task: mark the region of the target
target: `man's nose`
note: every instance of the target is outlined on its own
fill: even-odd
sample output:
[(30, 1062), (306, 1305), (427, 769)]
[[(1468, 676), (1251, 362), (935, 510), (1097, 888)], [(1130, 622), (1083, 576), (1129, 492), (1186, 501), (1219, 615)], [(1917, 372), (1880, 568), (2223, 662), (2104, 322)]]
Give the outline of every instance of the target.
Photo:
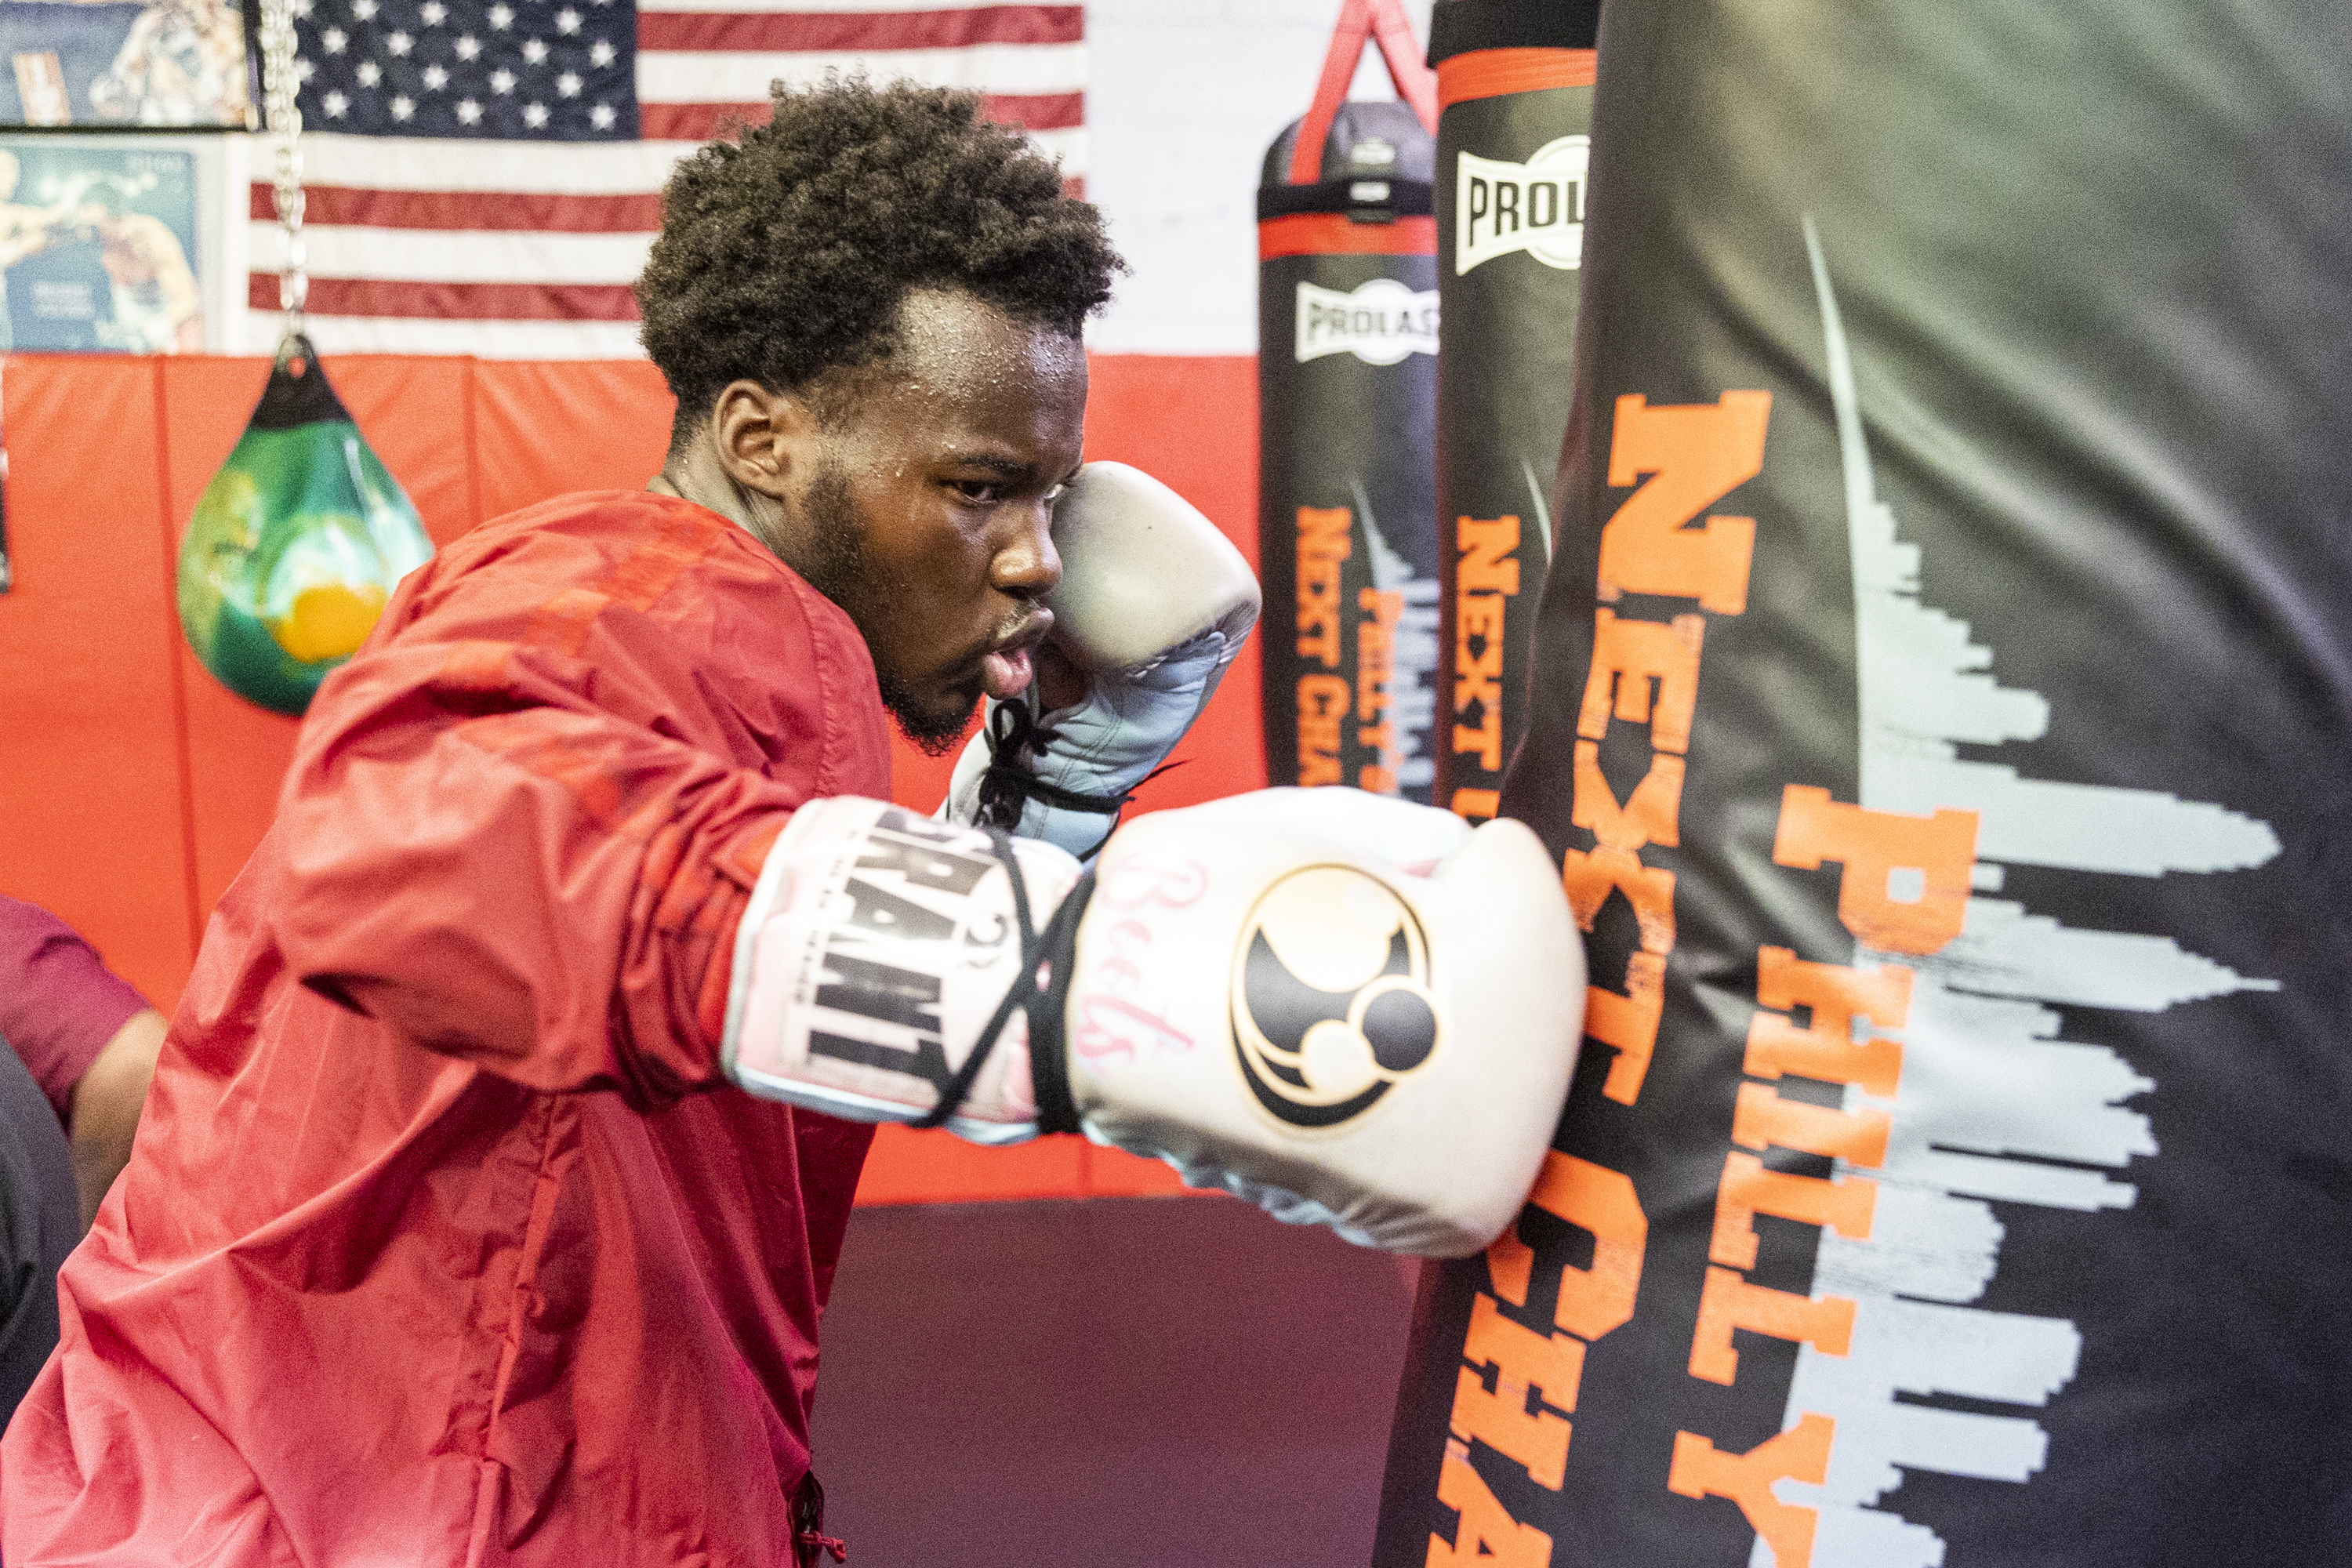
[(991, 584), (1008, 595), (1026, 599), (1039, 598), (1051, 592), (1061, 577), (1061, 562), (1052, 538), (1053, 513), (1050, 504), (1042, 500), (1033, 503), (1003, 509), (1009, 533), (992, 561)]

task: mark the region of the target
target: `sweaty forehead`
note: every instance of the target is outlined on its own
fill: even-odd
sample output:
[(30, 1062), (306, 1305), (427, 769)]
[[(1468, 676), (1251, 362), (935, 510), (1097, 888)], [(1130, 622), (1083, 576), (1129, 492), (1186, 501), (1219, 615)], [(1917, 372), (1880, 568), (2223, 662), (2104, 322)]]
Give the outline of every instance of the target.
[[(1024, 321), (966, 294), (919, 289), (902, 306), (897, 350), (877, 367), (861, 402), (862, 423), (881, 423), (905, 437), (931, 441), (981, 441), (1055, 448), (1076, 443), (1082, 428), (1087, 377), (1083, 344), (1044, 325)], [(1059, 455), (1041, 450), (1039, 459)]]

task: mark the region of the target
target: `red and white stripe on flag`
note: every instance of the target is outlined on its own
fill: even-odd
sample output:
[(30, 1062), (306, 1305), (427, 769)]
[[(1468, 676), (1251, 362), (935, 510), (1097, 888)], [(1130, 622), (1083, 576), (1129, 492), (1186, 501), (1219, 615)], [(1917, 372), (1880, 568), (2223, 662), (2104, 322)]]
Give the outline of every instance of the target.
[[(832, 68), (979, 90), (987, 96), (990, 117), (1040, 132), (1076, 132), (1082, 125), (1086, 66), (1082, 5), (940, 4), (940, 0), (909, 0), (905, 4), (772, 5), (761, 0), (638, 0), (637, 89), (642, 135), (648, 140), (707, 141), (730, 119), (764, 117), (770, 79), (814, 82)], [(1066, 174), (1081, 173), (1066, 162)]]
[[(320, 134), (304, 136), (310, 331), (322, 350), (516, 358), (633, 357), (640, 353), (631, 288), (659, 224), (659, 191), (674, 163), (731, 121), (764, 119), (770, 80), (813, 84), (831, 70), (980, 90), (991, 118), (1024, 126), (1075, 191), (1085, 178), (1083, 6), (923, 0), (638, 0), (637, 89), (642, 140), (632, 142), (513, 142)], [(250, 184), (247, 349), (265, 350), (274, 342), (282, 241), (268, 182)]]

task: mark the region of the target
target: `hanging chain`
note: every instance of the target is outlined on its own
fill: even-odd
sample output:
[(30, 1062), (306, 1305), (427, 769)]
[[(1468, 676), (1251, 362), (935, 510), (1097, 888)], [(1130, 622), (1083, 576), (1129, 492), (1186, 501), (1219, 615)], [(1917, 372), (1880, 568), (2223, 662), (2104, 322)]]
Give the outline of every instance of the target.
[(260, 34), (266, 127), (275, 139), (275, 205), (284, 238), (284, 258), (279, 285), (279, 304), (286, 316), (279, 353), (303, 331), (308, 285), (306, 247), (302, 234), (304, 198), (299, 136), (303, 126), (298, 99), (299, 81), (295, 58), (296, 40), (292, 0), (262, 0)]

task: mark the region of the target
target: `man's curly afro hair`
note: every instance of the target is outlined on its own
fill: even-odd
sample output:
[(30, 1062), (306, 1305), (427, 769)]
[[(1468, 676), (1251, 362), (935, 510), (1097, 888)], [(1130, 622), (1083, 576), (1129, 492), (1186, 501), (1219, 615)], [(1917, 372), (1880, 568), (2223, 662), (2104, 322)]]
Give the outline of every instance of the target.
[(1124, 265), (1109, 246), (1096, 207), (1063, 195), (1061, 174), (1014, 130), (984, 121), (973, 92), (832, 79), (811, 89), (774, 89), (772, 121), (705, 147), (679, 165), (663, 193), (663, 226), (635, 290), (643, 317), (642, 342), (680, 402), (679, 434), (699, 427), (724, 386), (748, 377), (779, 392), (806, 388), (828, 371), (863, 367), (890, 354), (899, 307), (912, 289), (962, 289), (1019, 319), (1076, 337)]

